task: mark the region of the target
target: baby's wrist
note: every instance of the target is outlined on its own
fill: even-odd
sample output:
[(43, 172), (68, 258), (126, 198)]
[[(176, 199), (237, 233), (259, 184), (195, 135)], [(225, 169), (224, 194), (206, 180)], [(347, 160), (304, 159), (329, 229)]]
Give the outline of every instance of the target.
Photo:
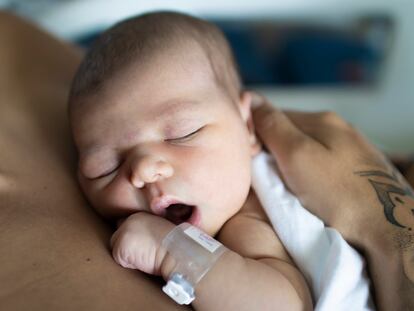
[(163, 251), (164, 253), (163, 257), (161, 261), (160, 270), (160, 274), (166, 282), (169, 278), (173, 271), (176, 264), (176, 262), (172, 256), (167, 252), (165, 251)]
[(215, 264), (218, 259), (226, 252), (226, 248), (222, 244), (199, 229), (187, 223), (183, 223), (170, 231), (163, 241), (161, 247), (164, 254), (161, 266), (161, 275), (168, 282), (163, 288), (164, 292), (179, 304), (188, 304), (192, 302), (195, 297), (195, 288), (204, 276)]

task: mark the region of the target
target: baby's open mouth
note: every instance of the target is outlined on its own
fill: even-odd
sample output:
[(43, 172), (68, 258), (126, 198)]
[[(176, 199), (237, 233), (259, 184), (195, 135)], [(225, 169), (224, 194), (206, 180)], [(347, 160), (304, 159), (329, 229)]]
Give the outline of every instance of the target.
[(165, 218), (172, 222), (176, 225), (178, 225), (184, 222), (189, 222), (189, 220), (194, 212), (195, 206), (188, 205), (179, 203), (175, 204), (172, 204), (167, 207), (166, 210)]

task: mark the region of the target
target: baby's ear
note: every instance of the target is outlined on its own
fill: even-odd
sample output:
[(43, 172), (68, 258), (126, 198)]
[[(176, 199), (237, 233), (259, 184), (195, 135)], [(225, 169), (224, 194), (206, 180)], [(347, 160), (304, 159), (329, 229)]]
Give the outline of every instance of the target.
[(251, 110), (252, 96), (251, 92), (247, 91), (241, 91), (240, 98), (239, 107), (242, 118), (246, 125), (249, 132), (250, 148), (251, 146), (252, 157), (261, 151), (261, 144), (256, 136), (255, 131), (253, 119)]

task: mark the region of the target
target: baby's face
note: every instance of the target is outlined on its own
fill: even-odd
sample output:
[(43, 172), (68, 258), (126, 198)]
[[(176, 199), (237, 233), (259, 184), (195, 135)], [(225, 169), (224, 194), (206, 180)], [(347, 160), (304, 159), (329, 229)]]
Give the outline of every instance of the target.
[(74, 138), (79, 152), (79, 181), (86, 195), (98, 212), (105, 216), (113, 218), (126, 216), (139, 211), (149, 212), (166, 218), (176, 223), (187, 221), (203, 229), (210, 234), (215, 234), (227, 220), (242, 207), (250, 187), (250, 161), (253, 153), (252, 140), (246, 123), (250, 115), (250, 101), (248, 96), (244, 96), (236, 103), (232, 103), (216, 84), (208, 61), (196, 53), (190, 53), (184, 62), (173, 53), (167, 57), (159, 57), (146, 66), (141, 65), (138, 72), (135, 66), (117, 75), (96, 94), (88, 97), (76, 110), (72, 121)]

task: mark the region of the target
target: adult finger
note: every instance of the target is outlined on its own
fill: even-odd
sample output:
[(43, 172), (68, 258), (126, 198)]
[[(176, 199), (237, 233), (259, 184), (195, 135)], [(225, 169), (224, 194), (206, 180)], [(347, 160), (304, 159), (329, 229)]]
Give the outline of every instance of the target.
[[(254, 125), (255, 123), (255, 129), (259, 137), (275, 158), (283, 161), (289, 157), (297, 148), (301, 147), (305, 144), (310, 145), (314, 143), (313, 139), (309, 136), (305, 134), (280, 110), (273, 106), (265, 100), (262, 100), (260, 105), (254, 104), (252, 106)], [(252, 100), (258, 100), (256, 97)]]
[(297, 128), (307, 135), (310, 136), (321, 144), (325, 146), (329, 149), (333, 146), (340, 143), (349, 137), (349, 132), (352, 128), (347, 122), (334, 112), (330, 111), (314, 112), (304, 112), (288, 110), (283, 111), (289, 119), (294, 123)]

